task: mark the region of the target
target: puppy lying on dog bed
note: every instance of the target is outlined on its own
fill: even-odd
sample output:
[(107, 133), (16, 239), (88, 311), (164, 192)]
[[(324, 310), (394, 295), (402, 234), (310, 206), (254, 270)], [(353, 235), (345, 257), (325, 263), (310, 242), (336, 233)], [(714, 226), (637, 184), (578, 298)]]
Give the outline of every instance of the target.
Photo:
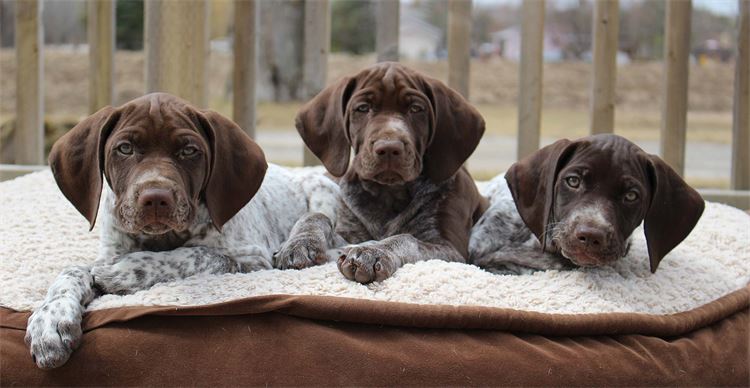
[[(338, 178), (341, 189), (341, 200), (335, 232), (352, 245), (343, 249), (338, 261), (339, 270), (348, 279), (362, 283), (386, 280), (404, 264), (431, 259), (465, 263), (468, 258), (468, 244), (471, 228), (487, 206), (463, 164), (477, 146), (485, 130), (484, 120), (477, 110), (462, 96), (441, 82), (394, 62), (385, 62), (371, 66), (324, 89), (299, 111), (296, 121), (297, 129), (310, 150), (318, 156), (330, 173)], [(350, 149), (354, 154), (350, 164)]]
[(272, 258), (271, 251), (279, 249), (297, 251), (296, 246), (302, 245), (303, 256), (312, 252), (303, 248), (309, 236), (324, 240), (333, 238), (329, 232), (336, 215), (338, 186), (320, 173), (297, 176), (279, 167), (267, 168), (264, 156), (259, 147), (232, 121), (212, 111), (201, 111), (174, 96), (163, 93), (153, 93), (134, 100), (118, 108), (106, 107), (81, 122), (56, 143), (50, 154), (50, 164), (61, 191), (94, 228), (103, 188), (105, 192), (100, 220), (103, 230), (98, 260), (91, 266), (85, 265), (66, 268), (51, 286), (44, 303), (30, 318), (26, 338), (33, 358), (40, 368), (60, 367), (80, 343), (82, 311), (98, 291), (107, 294), (125, 294), (148, 288), (157, 283), (182, 279), (197, 274), (220, 274), (297, 266), (296, 261), (326, 261), (326, 256)]
[(539, 150), (511, 166), (505, 177), (500, 176), (492, 180), (485, 189), (492, 204), (473, 228), (470, 246), (471, 263), (493, 270), (507, 270), (512, 268), (561, 269), (572, 264), (584, 267), (596, 267), (612, 263), (627, 254), (634, 229), (643, 222), (651, 271), (655, 272), (663, 257), (689, 235), (704, 210), (704, 200), (658, 156), (647, 154), (635, 144), (620, 136), (604, 134), (586, 137), (573, 141), (563, 139)]

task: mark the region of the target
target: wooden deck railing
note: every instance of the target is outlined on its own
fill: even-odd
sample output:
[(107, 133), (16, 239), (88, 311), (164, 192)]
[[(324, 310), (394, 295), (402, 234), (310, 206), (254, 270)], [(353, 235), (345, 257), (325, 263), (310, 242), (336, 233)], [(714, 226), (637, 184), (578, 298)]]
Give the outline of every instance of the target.
[[(175, 93), (203, 107), (207, 103), (208, 5), (207, 0), (145, 0), (145, 12), (146, 92), (159, 90)], [(41, 7), (37, 0), (18, 0), (16, 11), (16, 39), (17, 79), (16, 100), (18, 163), (22, 165), (0, 165), (0, 172), (23, 173), (44, 164), (42, 64), (43, 53)], [(660, 147), (661, 156), (680, 174), (684, 174), (690, 30), (692, 4), (690, 0), (668, 1), (665, 26), (664, 93)], [(702, 190), (707, 199), (725, 202), (743, 208), (750, 208), (750, 0), (739, 0), (737, 53), (734, 96), (731, 183), (731, 190)], [(517, 155), (521, 158), (539, 148), (543, 82), (542, 66), (545, 0), (525, 0), (522, 5), (522, 45), (521, 49)], [(619, 7), (618, 0), (597, 0), (593, 15), (593, 70), (591, 76), (590, 133), (610, 133), (614, 131), (616, 65)], [(255, 0), (237, 0), (234, 16), (234, 75), (233, 117), (250, 136), (255, 136), (256, 104), (255, 96), (257, 57), (258, 6)], [(114, 8), (113, 0), (89, 0), (88, 21), (91, 65), (89, 106), (91, 111), (113, 102)], [(303, 85), (305, 97), (311, 97), (324, 87), (330, 43), (330, 0), (305, 0)], [(449, 72), (448, 84), (467, 97), (469, 91), (471, 15), (472, 0), (449, 0), (448, 31)], [(378, 60), (398, 60), (399, 0), (381, 0), (376, 7), (376, 44)], [(305, 150), (304, 164), (318, 163), (314, 156)]]

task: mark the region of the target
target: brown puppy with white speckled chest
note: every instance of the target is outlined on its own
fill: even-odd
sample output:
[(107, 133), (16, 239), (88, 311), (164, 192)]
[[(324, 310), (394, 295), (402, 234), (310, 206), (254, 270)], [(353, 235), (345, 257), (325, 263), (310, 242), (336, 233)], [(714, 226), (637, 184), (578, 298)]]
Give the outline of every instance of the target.
[[(384, 280), (404, 264), (429, 259), (463, 262), (468, 258), (468, 245), (470, 229), (486, 207), (469, 174), (462, 165), (475, 149), (485, 129), (483, 118), (463, 97), (437, 80), (430, 78), (397, 63), (381, 63), (368, 68), (351, 77), (347, 77), (328, 87), (301, 109), (297, 117), (297, 128), (308, 147), (323, 163), (331, 174), (340, 178), (342, 200), (335, 232), (351, 244), (342, 250), (338, 262), (339, 269), (346, 278), (362, 283)], [(350, 164), (350, 153), (353, 148), (354, 156)]]
[(625, 138), (610, 134), (599, 134), (571, 141), (563, 139), (541, 149), (511, 166), (507, 173), (492, 180), (483, 191), (490, 197), (491, 205), (474, 228), (470, 244), (472, 263), (486, 269), (516, 272), (519, 268), (560, 269), (572, 264), (583, 267), (599, 267), (612, 264), (627, 254), (632, 233), (643, 221), (651, 272), (655, 271), (664, 256), (688, 236), (698, 221), (704, 209), (704, 200), (681, 177), (656, 155), (650, 155)]

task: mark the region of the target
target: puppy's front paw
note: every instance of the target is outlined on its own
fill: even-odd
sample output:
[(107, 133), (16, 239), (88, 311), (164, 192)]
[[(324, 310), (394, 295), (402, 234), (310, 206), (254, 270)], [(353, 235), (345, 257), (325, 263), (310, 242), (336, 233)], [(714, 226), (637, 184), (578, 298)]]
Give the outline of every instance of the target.
[(31, 315), (28, 321), (26, 334), (24, 340), (29, 347), (33, 360), (39, 368), (47, 369), (59, 367), (67, 361), (74, 350), (78, 347), (82, 334), (81, 323), (83, 308), (79, 302), (72, 298), (62, 297), (44, 304)]
[(326, 253), (326, 243), (316, 236), (305, 234), (295, 236), (284, 243), (280, 249), (273, 256), (275, 267), (281, 269), (301, 269), (326, 263), (328, 260)]
[(338, 260), (338, 266), (339, 270), (346, 278), (360, 283), (365, 284), (375, 281), (381, 281), (391, 276), (397, 269), (396, 262), (389, 253), (384, 250), (371, 245), (353, 246), (345, 253), (340, 256)]
[(125, 261), (121, 261), (111, 265), (97, 265), (92, 268), (91, 273), (94, 279), (94, 287), (98, 288), (103, 294), (116, 294), (123, 295), (135, 293), (137, 291), (149, 288), (150, 286), (154, 284), (149, 273), (145, 269), (131, 266)]

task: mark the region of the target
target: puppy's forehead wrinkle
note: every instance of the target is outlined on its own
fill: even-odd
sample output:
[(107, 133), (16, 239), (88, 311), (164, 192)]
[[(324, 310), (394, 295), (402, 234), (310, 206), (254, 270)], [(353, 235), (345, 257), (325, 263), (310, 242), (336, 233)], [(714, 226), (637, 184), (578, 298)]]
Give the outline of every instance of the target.
[(610, 155), (612, 160), (620, 161), (636, 159), (632, 155), (640, 155), (645, 153), (639, 146), (616, 135), (595, 135), (591, 137), (589, 148), (589, 153), (601, 153), (606, 155)]
[(618, 142), (608, 142), (600, 144), (596, 143), (579, 148), (565, 165), (572, 169), (585, 169), (595, 178), (597, 183), (609, 182), (618, 183), (610, 186), (619, 188), (621, 182), (625, 182), (629, 178), (643, 183), (647, 182), (646, 162), (645, 155), (640, 149), (635, 150), (631, 147), (620, 147)]
[(378, 85), (377, 90), (389, 90), (394, 92), (396, 96), (400, 96), (403, 90), (408, 89), (421, 90), (420, 86), (416, 81), (412, 73), (408, 71), (400, 65), (391, 63), (385, 63), (366, 71), (366, 75), (362, 77), (362, 88), (373, 85)]
[(158, 100), (158, 95), (153, 95), (149, 100), (149, 115), (152, 119), (154, 127), (161, 127), (163, 124), (162, 107)]
[(130, 126), (137, 126), (149, 130), (177, 128), (183, 128), (198, 129), (196, 121), (195, 112), (185, 103), (162, 93), (154, 93), (135, 100), (123, 106), (122, 114), (118, 127), (122, 128)]
[(388, 67), (382, 79), (383, 86), (388, 90), (395, 90), (396, 88), (396, 79), (395, 68), (393, 67)]
[(152, 121), (151, 116), (140, 113), (145, 108), (134, 104), (131, 104), (123, 106), (121, 116), (116, 127), (119, 129), (130, 127), (142, 127), (147, 128), (152, 126)]

